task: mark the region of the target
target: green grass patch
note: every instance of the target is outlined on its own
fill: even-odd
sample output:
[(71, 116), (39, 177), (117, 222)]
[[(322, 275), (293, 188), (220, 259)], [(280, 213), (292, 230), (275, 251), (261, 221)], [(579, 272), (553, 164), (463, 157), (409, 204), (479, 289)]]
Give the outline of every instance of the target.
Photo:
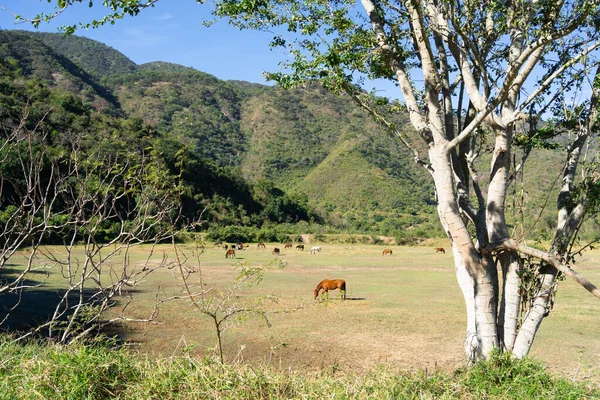
[(365, 374), (357, 375), (339, 372), (335, 368), (322, 371), (318, 374), (304, 374), (278, 371), (265, 367), (251, 367), (245, 364), (221, 364), (213, 359), (184, 356), (152, 359), (140, 354), (132, 354), (124, 349), (95, 344), (77, 344), (64, 347), (33, 342), (16, 344), (6, 335), (0, 338), (0, 399), (7, 399), (195, 399), (381, 399), (385, 398), (412, 399), (590, 399), (600, 397), (599, 388), (583, 383), (576, 383), (552, 376), (538, 363), (530, 360), (514, 361), (503, 355), (495, 355), (490, 361), (450, 373), (435, 372), (430, 374), (425, 371), (410, 372), (388, 367), (373, 368)]

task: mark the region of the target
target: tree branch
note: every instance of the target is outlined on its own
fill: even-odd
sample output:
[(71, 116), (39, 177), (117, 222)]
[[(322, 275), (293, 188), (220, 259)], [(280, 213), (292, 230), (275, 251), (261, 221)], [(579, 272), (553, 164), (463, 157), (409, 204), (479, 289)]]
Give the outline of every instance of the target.
[(503, 241), (490, 244), (490, 250), (492, 251), (511, 250), (537, 258), (546, 262), (554, 267), (577, 282), (593, 295), (600, 299), (600, 290), (586, 278), (547, 252), (542, 251), (523, 244), (513, 239), (507, 239)]
[(396, 56), (393, 53), (384, 30), (384, 24), (378, 14), (375, 4), (370, 0), (360, 0), (368, 16), (379, 45), (380, 51), (386, 55), (390, 60), (389, 64), (395, 75), (403, 94), (411, 122), (416, 129), (423, 138), (428, 143), (432, 140), (430, 131), (420, 110), (415, 93), (405, 66), (401, 60)]
[(541, 93), (560, 75), (568, 68), (578, 62), (582, 58), (600, 46), (600, 41), (597, 41), (596, 43), (581, 52), (576, 56), (564, 64), (552, 74), (541, 84), (538, 87), (519, 107), (516, 111), (514, 118), (516, 119), (518, 115), (517, 114), (521, 112)]
[(381, 114), (365, 101), (354, 91), (347, 87), (344, 87), (346, 91), (355, 102), (362, 108), (374, 117), (378, 122), (382, 124), (399, 139), (412, 154), (415, 162), (425, 168), (428, 172), (432, 173), (433, 171), (430, 164), (425, 162), (420, 156), (418, 150), (414, 148), (402, 132), (396, 129), (394, 124)]

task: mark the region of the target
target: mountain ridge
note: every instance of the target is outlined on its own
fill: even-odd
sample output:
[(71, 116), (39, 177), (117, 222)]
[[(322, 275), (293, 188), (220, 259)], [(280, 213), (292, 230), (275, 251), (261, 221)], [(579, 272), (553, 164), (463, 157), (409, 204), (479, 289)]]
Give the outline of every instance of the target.
[[(435, 218), (433, 187), (425, 172), (405, 157), (408, 152), (347, 97), (333, 95), (316, 84), (287, 91), (277, 87), (234, 80), (226, 81), (188, 67), (159, 61), (138, 65), (119, 52), (91, 39), (47, 33), (32, 33), (20, 31), (1, 31), (0, 41), (7, 57), (11, 57), (31, 70), (30, 76), (39, 78), (52, 87), (72, 93), (97, 111), (137, 121), (187, 148), (193, 156), (247, 182), (250, 188), (265, 179), (292, 197), (308, 197), (308, 205), (325, 220), (335, 214), (337, 220), (361, 220), (354, 225), (342, 224), (344, 229), (356, 229), (391, 234), (390, 228), (381, 228), (382, 216), (422, 214), (427, 221)], [(31, 60), (12, 47), (17, 42), (38, 54)], [(192, 187), (201, 187), (201, 183), (193, 183)], [(403, 228), (401, 223), (393, 229)]]

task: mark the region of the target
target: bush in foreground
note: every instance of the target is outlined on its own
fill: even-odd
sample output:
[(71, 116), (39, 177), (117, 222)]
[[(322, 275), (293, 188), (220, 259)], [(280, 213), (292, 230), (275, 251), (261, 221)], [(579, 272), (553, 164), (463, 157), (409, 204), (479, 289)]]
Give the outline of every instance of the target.
[(362, 376), (325, 372), (314, 375), (276, 372), (270, 369), (243, 365), (222, 365), (214, 360), (179, 357), (153, 359), (100, 345), (71, 345), (67, 347), (35, 343), (15, 344), (5, 337), (0, 339), (0, 399), (6, 399), (176, 399), (378, 399), (387, 398), (410, 399), (544, 399), (552, 398), (569, 399), (600, 398), (600, 390), (590, 384), (576, 383), (550, 376), (539, 363), (530, 360), (514, 361), (504, 356), (495, 356), (491, 361), (450, 374), (436, 373), (432, 375), (399, 371), (382, 367)]

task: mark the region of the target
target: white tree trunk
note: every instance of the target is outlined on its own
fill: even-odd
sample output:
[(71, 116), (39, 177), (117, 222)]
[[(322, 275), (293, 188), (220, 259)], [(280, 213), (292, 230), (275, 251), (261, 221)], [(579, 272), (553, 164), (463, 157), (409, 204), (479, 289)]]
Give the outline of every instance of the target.
[(467, 318), (466, 338), (464, 344), (465, 353), (468, 360), (476, 360), (478, 347), (476, 320), (476, 314), (474, 282), (467, 269), (461, 257), (457, 247), (449, 231), (446, 223), (438, 206), (438, 211), (441, 223), (449, 238), (451, 243), (451, 247), (455, 264), (455, 268), (457, 281), (463, 295), (465, 303)]
[(498, 321), (499, 333), (501, 337), (501, 342), (505, 349), (512, 351), (517, 335), (518, 323), (518, 319), (520, 311), (520, 284), (521, 280), (519, 276), (520, 264), (515, 254), (506, 253), (499, 257), (502, 266), (503, 278), (503, 289)]
[(542, 287), (539, 294), (535, 298), (533, 306), (528, 311), (524, 318), (523, 323), (516, 338), (512, 352), (514, 357), (522, 359), (528, 354), (542, 320), (547, 312), (547, 307), (550, 300), (555, 274), (546, 274), (542, 280)]
[(467, 337), (465, 343), (465, 349), (470, 362), (487, 358), (491, 351), (498, 346), (498, 340), (496, 323), (497, 309), (497, 280), (491, 260), (484, 260), (477, 251), (464, 221), (460, 213), (453, 187), (454, 182), (450, 156), (443, 146), (433, 146), (429, 149), (438, 200), (438, 211), (440, 219), (451, 241), (458, 283), (464, 296), (467, 312)]
[(452, 248), (454, 258), (457, 281), (463, 295), (465, 303), (467, 316), (467, 325), (466, 336), (464, 344), (465, 353), (469, 361), (473, 361), (477, 359), (479, 346), (478, 342), (476, 322), (476, 309), (474, 283), (472, 278), (467, 271), (466, 267), (459, 255), (457, 248), (453, 243)]
[[(563, 174), (561, 189), (557, 201), (557, 230), (552, 244), (551, 253), (565, 255), (569, 244), (587, 210), (587, 201), (585, 196), (581, 197), (577, 205), (572, 205), (572, 193), (577, 169), (584, 147), (595, 127), (600, 113), (599, 106), (600, 88), (594, 87), (591, 96), (588, 115), (584, 125), (580, 127), (577, 138), (569, 148)], [(535, 297), (533, 305), (525, 317), (513, 350), (513, 355), (518, 358), (523, 358), (528, 354), (538, 329), (543, 319), (547, 314), (552, 294), (552, 289), (558, 272), (556, 268), (549, 265), (546, 273), (542, 275), (541, 289)], [(595, 80), (600, 79), (600, 65), (598, 65), (595, 74)]]

